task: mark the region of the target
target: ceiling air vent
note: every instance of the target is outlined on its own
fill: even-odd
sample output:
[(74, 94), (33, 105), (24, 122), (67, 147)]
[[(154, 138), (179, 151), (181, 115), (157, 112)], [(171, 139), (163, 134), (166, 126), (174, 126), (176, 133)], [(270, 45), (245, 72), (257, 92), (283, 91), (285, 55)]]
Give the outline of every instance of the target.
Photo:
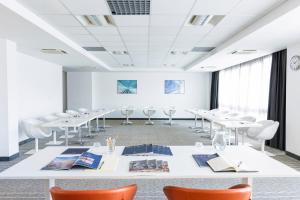
[(115, 26), (115, 24), (112, 17), (108, 15), (77, 15), (76, 17), (80, 23), (84, 26)]
[(150, 13), (150, 0), (107, 0), (107, 2), (113, 15), (149, 15)]
[(128, 55), (128, 52), (126, 51), (120, 51), (114, 50), (116, 51), (111, 51), (112, 54), (117, 55)]
[(215, 26), (226, 16), (223, 15), (192, 15), (188, 21), (188, 25), (199, 26), (204, 26), (208, 24)]
[(194, 47), (192, 50), (192, 52), (199, 52), (203, 53), (212, 51), (215, 47)]
[(257, 52), (257, 50), (236, 50), (232, 52), (231, 53), (231, 54), (236, 55), (242, 55), (253, 54)]
[(41, 49), (42, 54), (43, 53), (50, 54), (67, 54), (67, 52), (61, 49)]
[(88, 51), (99, 52), (105, 51), (107, 50), (103, 47), (83, 47), (84, 49)]

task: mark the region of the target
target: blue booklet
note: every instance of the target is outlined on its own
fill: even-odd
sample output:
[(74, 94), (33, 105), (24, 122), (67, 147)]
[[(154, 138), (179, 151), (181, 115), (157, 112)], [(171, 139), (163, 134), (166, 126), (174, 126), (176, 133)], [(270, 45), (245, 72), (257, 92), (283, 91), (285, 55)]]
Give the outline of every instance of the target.
[(207, 162), (208, 161), (214, 158), (218, 157), (220, 156), (216, 153), (214, 154), (204, 154), (192, 155), (194, 159), (200, 168), (201, 167), (207, 167), (209, 166)]
[(128, 156), (130, 155), (134, 156), (138, 156), (163, 155), (167, 155), (171, 156), (173, 155), (171, 150), (170, 147), (157, 145), (149, 144), (141, 144), (143, 145), (129, 146), (124, 148), (122, 155)]
[(49, 164), (42, 168), (42, 170), (68, 170), (74, 168), (84, 168), (97, 169), (102, 158), (102, 155), (97, 155), (89, 152), (85, 152), (80, 155), (71, 155), (69, 156), (61, 155), (57, 157), (49, 163)]

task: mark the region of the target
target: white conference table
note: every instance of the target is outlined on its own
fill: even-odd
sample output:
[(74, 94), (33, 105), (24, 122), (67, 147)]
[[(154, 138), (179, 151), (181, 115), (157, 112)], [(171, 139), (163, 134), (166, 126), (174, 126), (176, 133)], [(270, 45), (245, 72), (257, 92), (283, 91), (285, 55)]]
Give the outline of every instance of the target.
[(210, 128), (209, 130), (211, 139), (213, 135), (213, 124), (215, 123), (220, 125), (225, 128), (230, 129), (234, 129), (235, 131), (235, 145), (238, 145), (238, 129), (241, 128), (261, 127), (262, 126), (260, 123), (254, 122), (250, 122), (242, 120), (236, 117), (229, 117), (225, 115), (216, 114), (206, 110), (200, 110), (196, 113), (202, 118), (202, 128), (204, 131), (204, 119), (208, 120), (210, 123)]
[(67, 145), (68, 147), (68, 140), (69, 128), (73, 127), (77, 127), (78, 129), (80, 140), (81, 144), (82, 143), (81, 126), (87, 123), (90, 125), (88, 125), (89, 131), (89, 135), (91, 135), (91, 129), (90, 122), (94, 119), (98, 119), (99, 118), (115, 111), (113, 108), (112, 110), (106, 111), (107, 110), (92, 111), (86, 114), (82, 114), (77, 117), (63, 118), (61, 118), (57, 120), (49, 122), (44, 123), (40, 126), (47, 128), (64, 128), (65, 132), (66, 147)]
[[(215, 173), (208, 167), (198, 167), (191, 154), (208, 154), (215, 153), (215, 150), (210, 146), (204, 146), (200, 148), (193, 146), (170, 146), (174, 156), (121, 156), (124, 147), (120, 146), (116, 147), (116, 151), (112, 154), (107, 154), (107, 147), (98, 147), (95, 151), (104, 155), (103, 160), (109, 156), (114, 156), (119, 157), (119, 162), (115, 171), (109, 172), (104, 172), (77, 169), (71, 170), (54, 171), (42, 170), (41, 169), (62, 152), (68, 148), (66, 147), (46, 147), (35, 154), (0, 173), (0, 179), (47, 179), (49, 182), (49, 188), (55, 186), (55, 180), (68, 179), (66, 180), (81, 179), (87, 180), (92, 179), (173, 179), (227, 179), (240, 178), (242, 183), (253, 184), (253, 178), (276, 177), (300, 177), (300, 173), (280, 162), (258, 151), (246, 146), (229, 146), (224, 150), (226, 151), (219, 153), (229, 159), (237, 161), (241, 161), (251, 168), (259, 171), (257, 172), (238, 173), (232, 172), (221, 172)], [(138, 173), (134, 172), (129, 172), (129, 162), (133, 160), (142, 160), (145, 159), (156, 159), (167, 160), (169, 165), (170, 171), (169, 173), (162, 172), (160, 173), (155, 172), (151, 173), (145, 172)]]

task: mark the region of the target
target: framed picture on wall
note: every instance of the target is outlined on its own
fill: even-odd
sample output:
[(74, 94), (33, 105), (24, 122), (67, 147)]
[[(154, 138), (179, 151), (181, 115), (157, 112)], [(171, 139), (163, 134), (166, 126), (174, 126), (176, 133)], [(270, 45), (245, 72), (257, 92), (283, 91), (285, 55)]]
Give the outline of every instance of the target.
[(137, 94), (137, 80), (117, 80), (117, 93), (120, 94)]
[(165, 94), (184, 94), (185, 92), (185, 81), (183, 80), (165, 80), (164, 85)]

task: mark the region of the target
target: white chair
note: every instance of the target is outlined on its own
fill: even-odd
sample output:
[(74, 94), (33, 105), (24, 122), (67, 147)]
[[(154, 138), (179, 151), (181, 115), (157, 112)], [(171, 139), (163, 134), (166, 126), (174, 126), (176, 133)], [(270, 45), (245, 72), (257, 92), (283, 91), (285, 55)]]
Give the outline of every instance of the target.
[(147, 125), (153, 125), (154, 123), (155, 122), (151, 121), (151, 116), (152, 116), (156, 113), (156, 109), (155, 111), (154, 107), (150, 106), (151, 107), (147, 107), (143, 109), (143, 111), (144, 115), (148, 117), (148, 120), (144, 123)]
[(164, 114), (168, 116), (169, 118), (168, 122), (164, 123), (166, 124), (172, 126), (173, 122), (172, 121), (174, 114), (175, 116), (176, 110), (174, 106), (170, 106), (170, 107), (163, 109)]
[[(38, 152), (39, 148), (38, 140), (42, 138), (50, 137), (52, 135), (51, 131), (47, 128), (44, 128), (40, 126), (40, 125), (44, 123), (43, 121), (36, 119), (28, 119), (23, 121), (26, 135), (30, 138), (34, 138), (35, 140), (35, 152)], [(26, 153), (31, 155), (32, 151), (30, 151)]]
[(279, 126), (279, 122), (271, 120), (265, 120), (263, 121), (257, 122), (263, 125), (260, 127), (253, 127), (248, 129), (247, 132), (247, 136), (250, 138), (257, 140), (261, 142), (261, 151), (264, 152), (265, 150), (265, 141), (273, 138), (277, 131)]
[[(56, 113), (55, 115), (59, 117), (60, 118), (70, 118), (73, 116), (67, 113)], [(77, 133), (78, 132), (75, 126), (74, 128), (73, 126), (73, 130), (70, 132), (69, 133)], [(70, 134), (68, 136), (68, 138), (72, 138), (75, 136)], [(64, 139), (67, 137), (64, 135), (63, 135), (59, 138)]]
[[(63, 141), (58, 141), (57, 138), (57, 132), (60, 132), (65, 130), (62, 128), (56, 127), (58, 128), (51, 128), (53, 139), (54, 140), (47, 143), (45, 144), (48, 145), (59, 145), (63, 143)], [(60, 118), (54, 115), (48, 115), (46, 116), (41, 117), (41, 120), (45, 122), (49, 122), (54, 121), (59, 119)]]
[[(239, 132), (242, 136), (242, 142), (243, 146), (245, 144), (245, 140), (246, 132), (247, 132), (249, 128), (239, 128), (238, 130)], [(252, 116), (242, 116), (244, 117), (239, 117), (238, 119), (243, 121), (252, 122), (256, 122), (256, 118)]]
[(84, 108), (80, 108), (78, 109), (79, 113), (85, 114), (88, 114), (90, 111), (88, 109)]
[(73, 116), (79, 116), (80, 113), (74, 110), (66, 110), (66, 113)]
[(121, 110), (121, 114), (126, 117), (126, 120), (122, 122), (122, 125), (131, 125), (132, 123), (133, 122), (129, 121), (129, 117), (133, 114), (134, 110), (135, 109), (131, 106), (126, 106), (128, 107), (122, 107)]

